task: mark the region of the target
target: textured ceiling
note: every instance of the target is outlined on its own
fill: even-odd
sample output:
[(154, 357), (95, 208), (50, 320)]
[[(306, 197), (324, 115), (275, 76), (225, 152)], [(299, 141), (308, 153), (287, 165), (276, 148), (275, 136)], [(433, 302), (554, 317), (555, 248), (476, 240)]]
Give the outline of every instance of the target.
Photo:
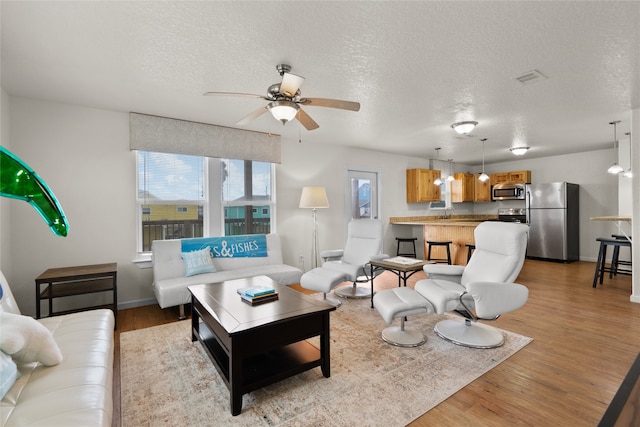
[[(280, 81), (275, 64), (290, 63), (294, 73), (305, 77), (301, 96), (351, 100), (361, 102), (360, 112), (304, 107), (321, 128), (308, 132), (295, 121), (283, 126), (267, 113), (243, 128), (274, 133), (308, 144), (338, 144), (433, 158), (437, 147), (443, 147), (439, 158), (477, 165), (481, 160), (480, 138), (486, 138), (487, 163), (513, 159), (507, 148), (518, 145), (529, 145), (528, 158), (612, 147), (612, 120), (621, 120), (618, 136), (629, 130), (630, 110), (640, 108), (640, 2), (570, 1), (465, 2), (461, 1), (295, 2), (22, 2), (1, 1), (1, 84), (7, 94), (126, 112), (132, 111), (235, 127), (235, 122), (267, 103), (261, 99), (201, 96), (206, 90), (265, 94), (268, 86)], [(459, 136), (448, 126), (460, 120), (475, 120), (480, 123), (470, 136)], [(527, 85), (520, 84), (515, 77), (537, 69), (549, 78)]]

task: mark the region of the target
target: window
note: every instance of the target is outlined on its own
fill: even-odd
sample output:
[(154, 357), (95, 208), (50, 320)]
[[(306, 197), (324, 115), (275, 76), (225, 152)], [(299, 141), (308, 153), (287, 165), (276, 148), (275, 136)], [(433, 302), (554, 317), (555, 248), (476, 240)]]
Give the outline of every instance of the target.
[(224, 225), (224, 235), (251, 234), (269, 234), (272, 229), (272, 214), (274, 205), (273, 194), (273, 165), (267, 162), (249, 161), (229, 159), (223, 159), (221, 166), (222, 198)]
[(138, 252), (150, 252), (152, 240), (160, 240), (203, 236), (205, 226), (204, 219), (207, 207), (207, 187), (205, 165), (205, 157), (137, 151), (137, 198), (139, 217)]
[(150, 252), (152, 240), (158, 240), (210, 236), (248, 234), (267, 234), (274, 231), (275, 196), (273, 196), (275, 164), (264, 162), (208, 158), (194, 156), (137, 151), (138, 246), (138, 253)]

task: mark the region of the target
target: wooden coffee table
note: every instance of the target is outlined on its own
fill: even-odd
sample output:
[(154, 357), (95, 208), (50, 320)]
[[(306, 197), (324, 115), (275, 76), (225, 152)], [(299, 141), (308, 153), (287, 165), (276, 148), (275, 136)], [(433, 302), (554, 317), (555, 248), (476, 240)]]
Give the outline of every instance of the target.
[[(250, 278), (207, 284), (188, 286), (192, 296), (192, 341), (199, 340), (229, 389), (231, 412), (234, 416), (240, 414), (242, 407), (242, 395), (299, 373), (320, 366), (324, 377), (330, 377), (330, 312), (336, 309), (334, 306), (278, 284), (266, 276), (257, 276)], [(273, 286), (279, 294), (280, 299), (253, 306), (242, 301), (236, 289), (250, 286)], [(319, 349), (305, 339), (320, 336)]]

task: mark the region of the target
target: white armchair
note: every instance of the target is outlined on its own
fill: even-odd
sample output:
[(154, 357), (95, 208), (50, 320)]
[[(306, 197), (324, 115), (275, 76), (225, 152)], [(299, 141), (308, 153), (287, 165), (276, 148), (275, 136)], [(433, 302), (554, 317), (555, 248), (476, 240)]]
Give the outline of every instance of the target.
[(424, 270), (429, 277), (416, 283), (415, 290), (430, 302), (436, 313), (441, 314), (453, 310), (465, 318), (440, 321), (434, 329), (439, 336), (457, 344), (477, 348), (491, 348), (501, 346), (504, 342), (503, 335), (499, 330), (476, 322), (480, 320), (494, 320), (502, 314), (520, 308), (528, 299), (528, 290), (525, 286), (514, 283), (524, 263), (528, 238), (528, 226), (524, 224), (500, 222), (484, 222), (476, 228), (474, 234), (476, 248), (467, 266), (425, 265)]
[(390, 257), (386, 254), (382, 254), (383, 244), (383, 222), (376, 219), (360, 219), (351, 221), (348, 225), (348, 235), (344, 249), (322, 251), (320, 255), (324, 261), (321, 268), (343, 273), (346, 279), (353, 282), (353, 286), (339, 288), (334, 291), (339, 296), (347, 298), (369, 298), (371, 294), (369, 287), (357, 286), (357, 283), (369, 282), (371, 276), (380, 272), (367, 265), (370, 260), (380, 260)]

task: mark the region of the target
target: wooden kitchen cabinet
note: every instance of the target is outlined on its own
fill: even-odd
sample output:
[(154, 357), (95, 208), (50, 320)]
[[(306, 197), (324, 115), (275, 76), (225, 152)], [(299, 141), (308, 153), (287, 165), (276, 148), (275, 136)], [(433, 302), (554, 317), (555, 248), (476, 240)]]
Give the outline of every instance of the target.
[(517, 171), (515, 172), (509, 172), (509, 182), (512, 183), (522, 183), (524, 184), (531, 183), (531, 172), (529, 171)]
[(451, 184), (451, 197), (453, 203), (466, 202), (491, 202), (491, 181), (489, 180), (483, 182), (479, 180), (479, 174), (456, 173), (454, 176), (455, 180)]
[(479, 175), (474, 176), (474, 202), (488, 202), (492, 201), (491, 192), (491, 188), (492, 182), (491, 180), (483, 181), (485, 182), (479, 180)]
[(408, 203), (425, 202), (440, 201), (440, 186), (435, 184), (434, 181), (439, 178), (441, 173), (439, 170), (419, 169), (408, 169), (406, 172), (406, 199)]
[(511, 172), (504, 172), (494, 173), (490, 175), (490, 179), (491, 185), (510, 183), (523, 183), (521, 184), (531, 183), (531, 171), (513, 171)]
[(491, 185), (501, 184), (508, 183), (509, 181), (509, 172), (498, 172), (500, 173), (496, 173), (490, 174), (490, 180), (489, 180)]
[(465, 202), (469, 201), (473, 202), (475, 199), (475, 175), (466, 173), (454, 173), (454, 182), (451, 182), (451, 199), (453, 203)]

